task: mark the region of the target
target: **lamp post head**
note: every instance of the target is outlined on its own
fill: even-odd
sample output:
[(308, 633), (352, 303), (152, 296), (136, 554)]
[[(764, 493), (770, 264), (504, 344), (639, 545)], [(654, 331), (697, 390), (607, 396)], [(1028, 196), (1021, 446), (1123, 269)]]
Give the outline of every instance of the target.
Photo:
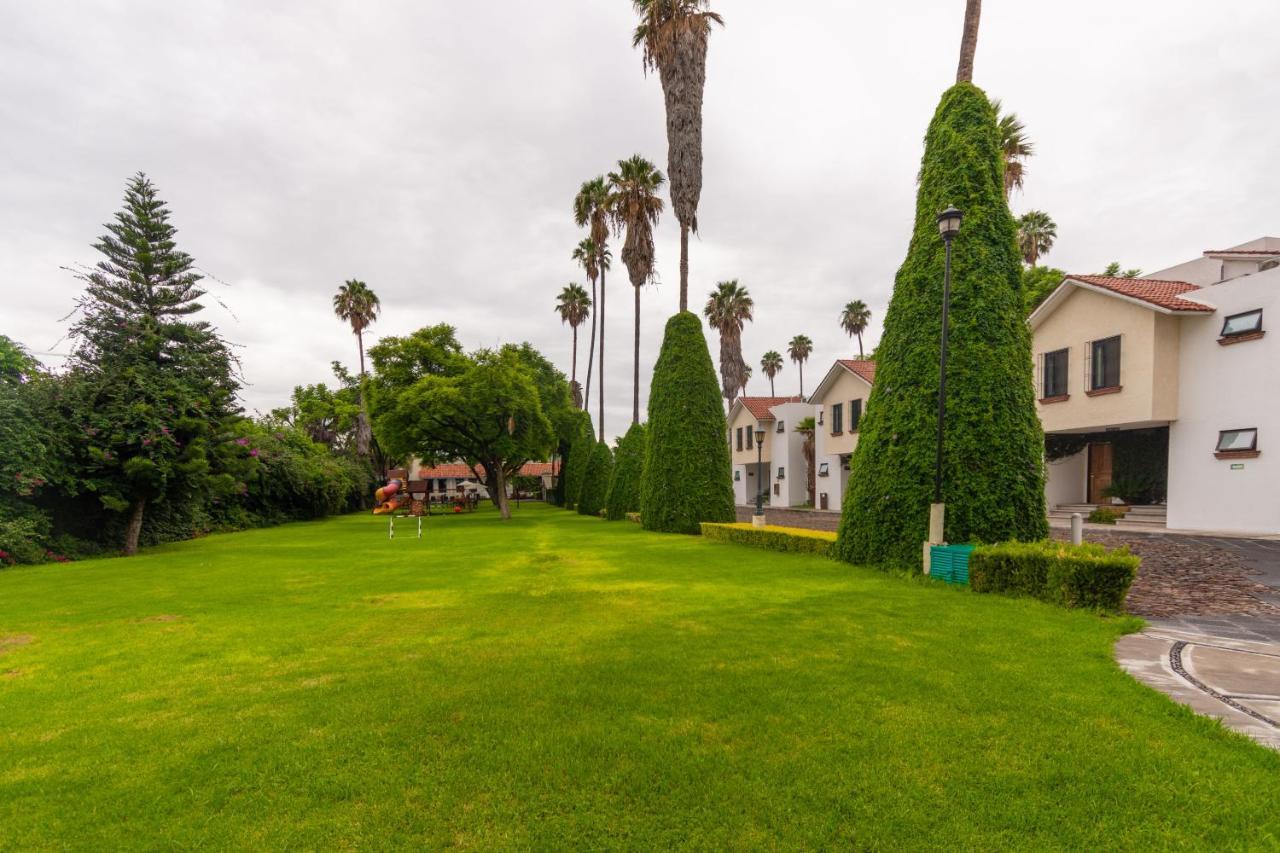
[(757, 424), (754, 431), (757, 445), (761, 444), (765, 436), (765, 431), (763, 427)]
[(958, 234), (963, 216), (962, 212), (954, 207), (950, 206), (937, 215), (936, 220), (940, 235), (945, 242), (949, 242)]

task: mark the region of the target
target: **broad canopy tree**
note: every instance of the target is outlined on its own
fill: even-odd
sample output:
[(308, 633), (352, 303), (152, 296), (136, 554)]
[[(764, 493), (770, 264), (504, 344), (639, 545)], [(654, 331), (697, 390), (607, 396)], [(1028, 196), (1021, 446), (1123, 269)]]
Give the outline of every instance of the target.
[(527, 461), (547, 459), (556, 445), (557, 423), (570, 420), (573, 410), (566, 379), (528, 344), (463, 354), (451, 327), (441, 325), (424, 329), (404, 338), (386, 338), (370, 350), (375, 372), (369, 387), (369, 400), (376, 440), (395, 458), (418, 457), (426, 463), (460, 459), (481, 476), (504, 519), (511, 518), (506, 485)]

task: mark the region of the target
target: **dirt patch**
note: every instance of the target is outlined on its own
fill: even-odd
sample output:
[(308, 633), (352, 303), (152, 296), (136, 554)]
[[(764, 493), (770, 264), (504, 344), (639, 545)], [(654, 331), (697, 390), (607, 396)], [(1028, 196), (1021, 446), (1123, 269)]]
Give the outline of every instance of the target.
[(170, 614), (160, 614), (158, 615), (141, 618), (138, 621), (142, 623), (169, 623), (184, 620), (185, 616)]
[(11, 669), (0, 673), (0, 678), (9, 679), (13, 679), (19, 677), (24, 674), (24, 671), (20, 669)]
[[(1157, 618), (1210, 615), (1280, 615), (1280, 608), (1267, 601), (1275, 594), (1271, 588), (1253, 579), (1259, 575), (1239, 554), (1207, 543), (1184, 537), (1147, 535), (1105, 531), (1087, 531), (1084, 539), (1111, 547), (1125, 546), (1142, 560), (1137, 577), (1126, 600), (1126, 608), (1130, 613)], [(1058, 539), (1069, 540), (1069, 531), (1054, 529), (1051, 534)]]
[(0, 656), (11, 649), (27, 645), (34, 641), (34, 636), (27, 634), (15, 634), (11, 635), (0, 636)]

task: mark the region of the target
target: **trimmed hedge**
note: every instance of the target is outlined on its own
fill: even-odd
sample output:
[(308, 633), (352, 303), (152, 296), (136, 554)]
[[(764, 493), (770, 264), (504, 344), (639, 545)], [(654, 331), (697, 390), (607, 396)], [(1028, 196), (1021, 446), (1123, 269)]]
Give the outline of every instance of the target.
[(1017, 227), (1005, 200), (1002, 179), (1003, 163), (994, 109), (982, 90), (963, 82), (945, 92), (926, 134), (912, 238), (904, 264), (898, 271), (877, 354), (878, 373), (861, 422), (843, 509), (838, 550), (841, 559), (860, 564), (918, 565), (927, 534), (933, 487), (945, 246), (938, 233), (935, 215), (952, 204), (964, 212), (963, 226), (954, 241), (944, 461), (945, 540), (952, 542), (1034, 541), (1047, 536), (1043, 467), (1044, 437), (1035, 409), (1031, 339), (1022, 305), (1020, 256), (1016, 243)]
[(699, 522), (732, 522), (735, 517), (727, 427), (718, 380), (698, 316), (686, 310), (671, 317), (666, 326), (661, 351), (654, 369), (648, 406), (648, 434), (640, 500), (642, 523), (647, 530), (693, 534), (700, 533)]
[(595, 445), (594, 430), (589, 413), (581, 412), (579, 416), (580, 421), (577, 433), (574, 437), (564, 460), (561, 474), (564, 484), (564, 500), (562, 506), (566, 509), (576, 508), (584, 480), (584, 475)]
[(602, 510), (613, 467), (613, 456), (606, 442), (600, 441), (594, 445), (585, 470), (584, 478), (577, 505), (578, 512), (583, 515), (600, 516)]
[(640, 487), (642, 479), (647, 432), (645, 424), (638, 423), (632, 425), (618, 444), (611, 480), (605, 502), (606, 516), (609, 520), (621, 520), (629, 513), (638, 512), (640, 507)]
[(779, 552), (815, 554), (832, 558), (837, 535), (833, 532), (769, 525), (762, 528), (755, 527), (750, 523), (701, 523), (701, 532), (704, 537), (713, 541), (733, 543)]
[(975, 591), (1025, 595), (1063, 606), (1117, 612), (1122, 611), (1127, 593), (1136, 576), (1140, 561), (1125, 548), (1109, 551), (1101, 545), (1089, 543), (1078, 546), (1051, 541), (1028, 543), (1015, 542), (977, 546), (969, 557), (970, 584)]

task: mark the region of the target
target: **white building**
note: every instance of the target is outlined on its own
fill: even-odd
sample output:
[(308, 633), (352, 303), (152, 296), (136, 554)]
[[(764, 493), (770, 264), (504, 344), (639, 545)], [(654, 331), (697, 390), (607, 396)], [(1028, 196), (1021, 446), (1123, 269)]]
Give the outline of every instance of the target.
[(808, 400), (816, 423), (814, 464), (815, 488), (815, 509), (840, 511), (849, 476), (849, 463), (858, 441), (859, 423), (870, 395), (876, 367), (875, 362), (868, 360), (843, 359), (835, 361)]
[(1280, 451), (1264, 452), (1270, 441), (1280, 441), (1280, 338), (1267, 335), (1266, 318), (1280, 316), (1280, 238), (1265, 237), (1225, 250), (1206, 251), (1200, 258), (1136, 279), (1070, 275), (1032, 314), (1039, 414), (1051, 449), (1046, 493), (1050, 507), (1114, 503), (1141, 504), (1125, 521), (1158, 519), (1166, 511), (1168, 528), (1280, 535)]
[[(766, 505), (777, 507), (801, 506), (808, 502), (806, 470), (807, 466), (803, 450), (804, 436), (794, 430), (795, 425), (813, 413), (812, 407), (800, 397), (738, 397), (730, 408), (728, 438), (731, 453), (735, 504), (754, 507), (762, 481)], [(764, 441), (758, 446), (754, 434), (758, 427), (764, 431)]]

